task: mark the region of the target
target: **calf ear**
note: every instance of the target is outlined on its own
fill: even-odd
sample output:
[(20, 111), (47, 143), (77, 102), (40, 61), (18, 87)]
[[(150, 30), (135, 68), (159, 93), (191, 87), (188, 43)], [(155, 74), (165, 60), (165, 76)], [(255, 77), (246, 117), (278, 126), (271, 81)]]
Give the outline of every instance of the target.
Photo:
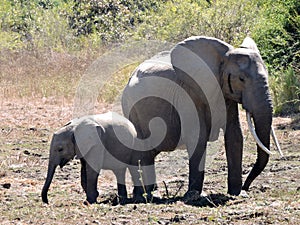
[(77, 125), (74, 130), (74, 137), (76, 144), (75, 150), (78, 158), (84, 158), (87, 164), (95, 171), (96, 171), (98, 174), (103, 166), (105, 148), (103, 144), (103, 138), (104, 128), (92, 119), (85, 119), (81, 121)]
[(78, 158), (83, 158), (90, 157), (91, 153), (93, 157), (97, 157), (101, 155), (101, 157), (104, 149), (104, 146), (101, 138), (103, 131), (104, 133), (103, 127), (91, 119), (86, 119), (82, 121), (74, 128), (74, 141), (76, 144), (76, 153)]

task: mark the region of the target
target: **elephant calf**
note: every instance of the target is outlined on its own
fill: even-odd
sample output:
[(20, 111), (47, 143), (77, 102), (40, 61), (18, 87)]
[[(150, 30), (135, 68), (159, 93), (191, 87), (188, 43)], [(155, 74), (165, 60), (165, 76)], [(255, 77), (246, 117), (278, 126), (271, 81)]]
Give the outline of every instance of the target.
[[(47, 176), (45, 183), (42, 190), (42, 198), (43, 202), (48, 203), (47, 193), (54, 175), (56, 167), (59, 165), (61, 168), (76, 156), (81, 162), (81, 185), (85, 192), (89, 203), (95, 203), (99, 194), (97, 190), (98, 175), (101, 169), (108, 169), (113, 171), (117, 179), (118, 194), (122, 200), (127, 198), (127, 192), (125, 182), (125, 175), (127, 167), (131, 174), (134, 185), (133, 196), (136, 201), (140, 201), (143, 196), (145, 188), (149, 196), (154, 187), (155, 180), (151, 180), (149, 176), (143, 177), (139, 170), (141, 167), (140, 162), (153, 157), (147, 157), (147, 154), (152, 154), (151, 151), (141, 152), (133, 149), (136, 141), (136, 130), (130, 121), (116, 113), (108, 112), (110, 113), (86, 116), (72, 120), (54, 134), (51, 141), (49, 162)], [(142, 167), (146, 174), (150, 173), (155, 175), (154, 168), (150, 167)], [(141, 175), (143, 179), (140, 179)]]

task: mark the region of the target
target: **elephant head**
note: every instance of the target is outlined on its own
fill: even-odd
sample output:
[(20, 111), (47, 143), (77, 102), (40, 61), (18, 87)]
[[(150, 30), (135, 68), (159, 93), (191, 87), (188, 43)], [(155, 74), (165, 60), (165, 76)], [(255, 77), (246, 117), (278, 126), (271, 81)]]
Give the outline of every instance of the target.
[[(181, 77), (187, 77), (187, 72), (182, 68), (188, 64), (191, 67), (195, 66), (195, 71), (198, 70), (196, 65), (197, 61), (191, 63), (192, 55), (196, 55), (199, 62), (204, 63), (206, 68), (214, 75), (223, 94), (225, 102), (230, 101), (242, 104), (242, 106), (246, 111), (250, 129), (254, 135), (257, 143), (257, 151), (258, 155), (255, 164), (247, 178), (244, 184), (243, 189), (247, 190), (252, 182), (263, 170), (268, 163), (270, 151), (270, 133), (273, 131), (272, 126), (272, 103), (268, 85), (268, 73), (265, 65), (255, 43), (251, 38), (247, 37), (244, 41), (240, 48), (236, 48), (220, 40), (213, 38), (199, 36), (189, 38), (177, 44), (171, 52), (171, 61), (176, 73)], [(253, 118), (255, 128), (255, 132), (252, 126), (251, 118)], [(186, 70), (192, 71), (188, 67)], [(205, 98), (211, 98), (209, 95)], [(215, 94), (212, 91), (211, 95)]]
[(103, 151), (104, 147), (100, 148), (102, 144), (99, 136), (102, 131), (102, 127), (92, 119), (85, 117), (80, 118), (72, 120), (59, 130), (53, 134), (50, 146), (50, 153), (48, 166), (48, 170), (46, 180), (42, 190), (42, 198), (43, 202), (48, 203), (47, 194), (55, 172), (57, 166), (60, 166), (62, 168), (71, 160), (76, 156), (76, 157), (80, 159), (84, 157), (85, 160), (93, 170), (99, 173), (101, 167), (103, 162)]
[(75, 157), (75, 141), (74, 137), (73, 126), (69, 126), (67, 123), (67, 125), (58, 131), (54, 133), (51, 141), (50, 148), (50, 153), (48, 167), (47, 177), (44, 185), (42, 191), (42, 198), (43, 202), (48, 203), (47, 193), (51, 183), (57, 166), (59, 166), (62, 168), (71, 160)]

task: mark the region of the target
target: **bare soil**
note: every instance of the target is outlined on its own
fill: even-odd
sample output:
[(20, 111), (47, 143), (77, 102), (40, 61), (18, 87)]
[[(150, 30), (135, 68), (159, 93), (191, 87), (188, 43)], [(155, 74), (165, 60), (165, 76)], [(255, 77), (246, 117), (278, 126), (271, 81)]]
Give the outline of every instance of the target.
[[(186, 205), (181, 199), (187, 188), (188, 178), (188, 158), (185, 150), (179, 150), (169, 153), (161, 153), (156, 159), (158, 190), (155, 195), (161, 198), (161, 201), (144, 204), (134, 204), (120, 205), (116, 204), (116, 182), (111, 172), (104, 170), (99, 179), (99, 204), (84, 206), (85, 195), (80, 185), (79, 171), (80, 165), (79, 160), (73, 160), (61, 170), (57, 170), (49, 192), (49, 205), (43, 204), (40, 195), (47, 171), (49, 144), (52, 133), (72, 118), (73, 106), (71, 101), (49, 97), (40, 99), (1, 99), (0, 107), (0, 224), (7, 224), (300, 224), (300, 119), (299, 115), (284, 118), (280, 117), (274, 118), (275, 129), (284, 154), (283, 159), (277, 154), (271, 155), (269, 163), (264, 171), (253, 183), (247, 197), (234, 197), (226, 194), (227, 188), (226, 180), (227, 172), (226, 158), (222, 141), (210, 144), (209, 148), (217, 151), (207, 165), (204, 189), (208, 196)], [(246, 127), (244, 112), (241, 116), (245, 140), (243, 169), (244, 179), (256, 160), (255, 145)], [(99, 113), (107, 111), (113, 106), (105, 104), (99, 104), (95, 110)], [(128, 176), (128, 185), (131, 192), (132, 185)]]

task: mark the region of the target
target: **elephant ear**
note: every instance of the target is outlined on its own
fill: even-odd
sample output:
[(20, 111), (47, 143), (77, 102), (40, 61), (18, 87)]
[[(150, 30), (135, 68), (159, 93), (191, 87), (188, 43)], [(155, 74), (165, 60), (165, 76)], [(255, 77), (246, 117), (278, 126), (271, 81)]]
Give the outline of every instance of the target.
[(99, 172), (102, 167), (103, 163), (105, 148), (102, 142), (102, 137), (104, 132), (104, 128), (94, 120), (91, 118), (85, 118), (80, 120), (74, 130), (74, 137), (76, 145), (76, 154), (78, 158), (84, 158), (87, 163), (96, 171)]
[(221, 63), (224, 59), (226, 53), (234, 48), (230, 45), (218, 39), (210, 37), (200, 36), (195, 36), (187, 39), (179, 43), (172, 49), (171, 54), (171, 62), (176, 71), (178, 68), (183, 67), (190, 64), (189, 62), (191, 59), (191, 53), (193, 53), (199, 57), (199, 59), (203, 60), (218, 79), (218, 77)]
[(213, 141), (218, 138), (220, 128), (225, 128), (226, 120), (226, 107), (222, 91), (220, 86), (222, 73), (221, 71), (223, 63), (226, 57), (227, 52), (234, 49), (232, 46), (218, 39), (201, 36), (195, 36), (187, 39), (177, 44), (171, 51), (171, 63), (176, 73), (177, 78), (188, 87), (188, 92), (193, 92), (196, 99), (193, 99), (194, 103), (198, 105), (199, 100), (208, 105), (206, 110), (210, 110), (211, 120), (211, 132), (208, 140)]
[[(263, 60), (260, 54), (260, 52), (255, 42), (252, 38), (248, 37), (246, 37), (243, 41), (243, 42), (240, 46), (240, 48), (244, 48), (249, 49), (255, 51), (258, 55), (258, 56), (262, 62), (263, 62)], [(266, 69), (267, 69), (264, 63), (263, 63), (263, 67)]]
[(247, 36), (243, 41), (243, 42), (240, 46), (241, 48), (245, 48), (253, 50), (258, 53), (260, 54), (259, 50), (256, 44), (253, 39)]

